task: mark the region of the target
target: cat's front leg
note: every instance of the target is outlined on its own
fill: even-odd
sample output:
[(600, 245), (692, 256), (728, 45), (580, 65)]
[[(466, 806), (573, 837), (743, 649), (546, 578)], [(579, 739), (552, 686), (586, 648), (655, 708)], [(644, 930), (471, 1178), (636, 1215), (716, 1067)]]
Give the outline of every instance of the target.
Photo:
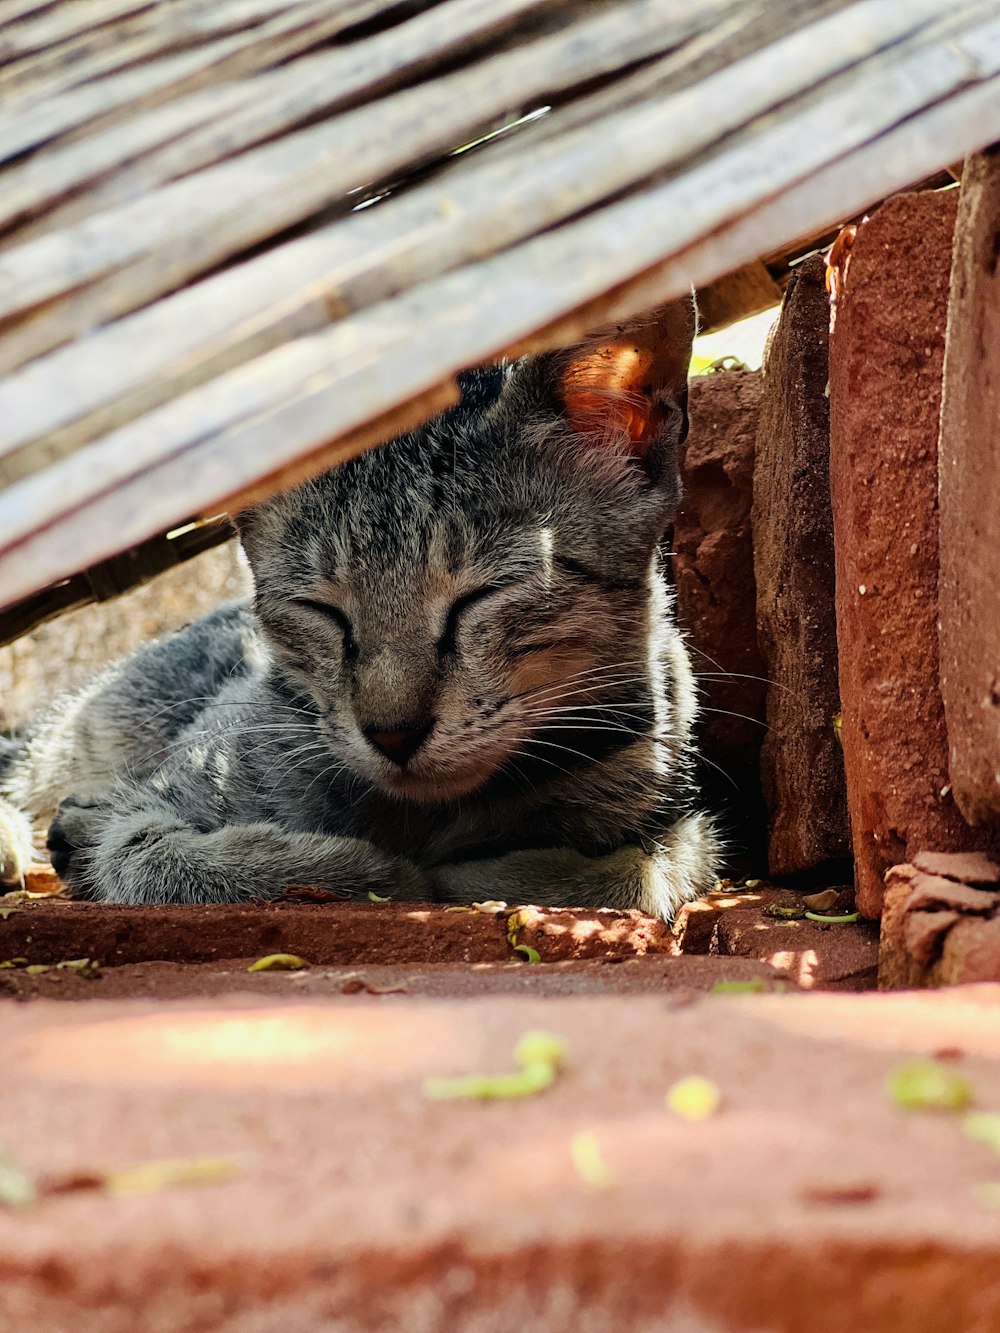
[(413, 865), (386, 855), (361, 839), (289, 832), (271, 823), (233, 824), (205, 832), (190, 825), (167, 801), (153, 799), (120, 811), (110, 803), (64, 801), (50, 830), (49, 844), (55, 866), (77, 896), (124, 904), (217, 903), (279, 898), (289, 885), (308, 885), (363, 898), (371, 891), (385, 897), (428, 900), (432, 889)]
[(31, 823), (27, 816), (5, 799), (0, 798), (0, 893), (20, 887), (24, 881), (24, 872), (32, 859), (33, 841)]
[(437, 867), (434, 872), (435, 898), (451, 901), (503, 900), (512, 903), (598, 908), (637, 909), (670, 921), (680, 905), (696, 897), (715, 883), (719, 853), (718, 839), (709, 817), (698, 813), (682, 817), (649, 846), (628, 845), (604, 856), (590, 857), (566, 847), (514, 851), (496, 858), (461, 861)]

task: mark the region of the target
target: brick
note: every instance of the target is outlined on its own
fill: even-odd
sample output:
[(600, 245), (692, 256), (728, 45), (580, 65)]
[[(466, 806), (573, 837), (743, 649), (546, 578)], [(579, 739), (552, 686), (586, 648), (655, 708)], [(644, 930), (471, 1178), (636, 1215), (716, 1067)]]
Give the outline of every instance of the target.
[(929, 846), (947, 853), (982, 848), (986, 839), (969, 828), (950, 795), (944, 711), (938, 681), (937, 586), (937, 436), (956, 192), (897, 196), (857, 230), (831, 341), (831, 475), (837, 563), (837, 615), (844, 752), (855, 858), (858, 906), (868, 916), (880, 915), (885, 871)]
[(711, 802), (733, 807), (751, 835), (763, 824), (758, 758), (764, 733), (766, 668), (757, 643), (754, 576), (750, 517), (754, 455), (761, 390), (760, 372), (733, 372), (696, 377), (690, 384), (690, 432), (681, 459), (683, 498), (673, 526), (674, 566), (679, 620), (686, 632), (703, 708), (698, 723), (698, 742), (707, 762), (705, 777)]
[(997, 591), (1000, 586), (1000, 458), (996, 445), (1000, 406), (1000, 277), (997, 239), (1000, 234), (1000, 157), (996, 152), (971, 158), (965, 167), (956, 232), (945, 366), (940, 446), (940, 573), (939, 592), (941, 688), (947, 722), (950, 783), (959, 808), (971, 824), (1000, 823), (1000, 617), (997, 613)]
[[(879, 985), (883, 990), (900, 987), (934, 987), (983, 981), (1000, 981), (1000, 896), (995, 888), (978, 888), (907, 865), (895, 866), (887, 873), (880, 942)], [(916, 859), (927, 866), (961, 859), (925, 853)]]
[[(986, 1330), (1000, 1326), (1000, 1272), (996, 1212), (978, 1204), (973, 1190), (993, 1174), (989, 1151), (962, 1139), (951, 1117), (903, 1112), (883, 1092), (888, 1070), (917, 1053), (952, 1047), (982, 1106), (1000, 1106), (1000, 1009), (994, 987), (935, 994), (705, 996), (681, 1006), (652, 995), (613, 999), (262, 999), (7, 1006), (0, 1032), (4, 1147), (48, 1188), (32, 1209), (0, 1209), (0, 1326), (12, 1329), (222, 1333), (436, 1331), (583, 1333), (762, 1329), (838, 1333), (843, 1329)], [(431, 1102), (420, 1094), (426, 1075), (505, 1070), (518, 1037), (531, 1026), (550, 1029), (568, 1041), (569, 1062), (552, 1087), (536, 1097), (489, 1104)], [(206, 1154), (236, 1162), (232, 1180), (129, 1197), (72, 1186), (109, 1169)], [(663, 1095), (673, 1082), (694, 1072), (712, 1079), (723, 1093), (720, 1111), (706, 1124), (690, 1125), (666, 1113)], [(569, 1146), (581, 1129), (592, 1133), (616, 1179), (612, 1188), (594, 1189), (575, 1172)]]
[(817, 257), (797, 268), (767, 353), (756, 454), (752, 516), (758, 635), (772, 685), (767, 694), (767, 732), (762, 749), (762, 777), (769, 814), (769, 866), (771, 875), (808, 871), (850, 854), (842, 757), (833, 724), (839, 710), (834, 595), (833, 531), (829, 489), (828, 313), (823, 262)]

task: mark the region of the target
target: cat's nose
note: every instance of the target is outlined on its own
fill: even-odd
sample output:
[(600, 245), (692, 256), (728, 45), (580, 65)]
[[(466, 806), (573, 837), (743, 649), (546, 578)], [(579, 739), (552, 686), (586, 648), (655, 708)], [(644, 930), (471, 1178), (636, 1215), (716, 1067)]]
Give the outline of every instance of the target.
[(389, 728), (370, 726), (363, 729), (363, 734), (370, 745), (386, 758), (400, 767), (404, 767), (426, 740), (433, 728), (436, 719), (432, 718), (425, 721), (410, 723), (401, 723)]

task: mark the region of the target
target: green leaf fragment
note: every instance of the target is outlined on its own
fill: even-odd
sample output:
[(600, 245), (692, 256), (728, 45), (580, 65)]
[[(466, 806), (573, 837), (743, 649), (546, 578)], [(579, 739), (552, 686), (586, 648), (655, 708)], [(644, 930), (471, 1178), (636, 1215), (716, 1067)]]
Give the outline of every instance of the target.
[(589, 1186), (596, 1189), (604, 1189), (612, 1187), (618, 1183), (618, 1175), (604, 1159), (597, 1136), (593, 1132), (581, 1131), (573, 1136), (570, 1143), (570, 1153), (573, 1164), (578, 1176)]
[(423, 1091), (426, 1097), (433, 1100), (473, 1099), (483, 1100), (517, 1098), (532, 1095), (550, 1086), (565, 1058), (567, 1048), (565, 1042), (554, 1034), (541, 1030), (530, 1030), (522, 1036), (514, 1050), (514, 1060), (520, 1072), (497, 1075), (470, 1075), (451, 1077), (432, 1077), (424, 1080)]
[(973, 1098), (971, 1085), (964, 1077), (941, 1063), (930, 1060), (916, 1060), (900, 1064), (890, 1071), (886, 1079), (886, 1090), (891, 1100), (904, 1109), (930, 1109), (961, 1110), (971, 1104)]
[(840, 915), (827, 915), (813, 912), (807, 910), (804, 914), (806, 919), (816, 922), (830, 924), (848, 924), (857, 922), (860, 918), (860, 913), (856, 911), (852, 913)]
[(723, 979), (713, 985), (710, 994), (738, 994), (761, 993), (767, 991), (767, 983), (760, 977), (745, 981)]
[(0, 969), (11, 969), (25, 966), (28, 961), (26, 957), (17, 957), (0, 962)]
[(367, 896), (369, 901), (375, 903), (383, 903), (391, 901), (390, 896), (381, 896), (371, 891), (369, 891)]
[(670, 1088), (665, 1098), (667, 1108), (675, 1114), (688, 1121), (694, 1123), (708, 1119), (716, 1113), (721, 1105), (722, 1098), (720, 1089), (713, 1081), (701, 1076), (693, 1075), (681, 1079)]
[(0, 1149), (0, 1205), (12, 1208), (20, 1208), (29, 1206), (37, 1202), (38, 1194), (33, 1178), (14, 1159), (6, 1149)]
[(273, 970), (298, 970), (308, 968), (309, 964), (303, 959), (295, 955), (283, 953), (279, 953), (262, 957), (248, 967), (247, 972), (255, 972)]
[(513, 946), (513, 951), (523, 955), (528, 963), (541, 963), (541, 958), (539, 952), (531, 946), (522, 944), (518, 944)]
[(522, 1069), (538, 1064), (547, 1064), (557, 1069), (564, 1064), (568, 1051), (567, 1043), (560, 1037), (546, 1030), (532, 1029), (523, 1034), (514, 1049), (514, 1061)]
[(34, 965), (29, 965), (24, 968), (25, 973), (29, 975), (39, 975), (48, 972), (50, 969), (50, 965), (40, 964), (32, 964)]
[(1000, 1153), (1000, 1113), (994, 1112), (971, 1112), (962, 1117), (960, 1127), (965, 1136), (974, 1141), (982, 1143), (992, 1148), (995, 1152)]

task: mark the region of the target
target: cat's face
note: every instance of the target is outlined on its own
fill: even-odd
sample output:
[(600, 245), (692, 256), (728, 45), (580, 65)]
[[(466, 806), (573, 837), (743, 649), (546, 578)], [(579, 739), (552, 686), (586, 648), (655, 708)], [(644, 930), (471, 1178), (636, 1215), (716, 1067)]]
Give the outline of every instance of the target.
[[(630, 384), (598, 388), (565, 353), (464, 376), (462, 405), (415, 431), (265, 504), (240, 523), (257, 584), (258, 611), (279, 662), (316, 701), (331, 748), (347, 765), (393, 796), (425, 802), (454, 800), (503, 779), (527, 787), (649, 724), (646, 680), (662, 593), (655, 569), (656, 551), (677, 501), (676, 446), (685, 425), (682, 386), (653, 384), (642, 398)], [(605, 342), (584, 349), (603, 358), (602, 373), (610, 367)], [(691, 336), (679, 355), (686, 373)]]

